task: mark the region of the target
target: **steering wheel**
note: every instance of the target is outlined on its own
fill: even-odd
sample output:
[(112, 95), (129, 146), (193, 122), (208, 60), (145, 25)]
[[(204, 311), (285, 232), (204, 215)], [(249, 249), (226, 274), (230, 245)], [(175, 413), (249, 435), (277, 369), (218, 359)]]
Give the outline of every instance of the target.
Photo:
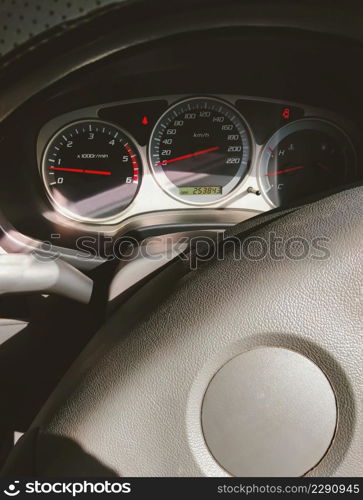
[[(335, 475), (353, 476), (362, 474), (362, 398), (361, 369), (362, 363), (360, 303), (361, 297), (361, 251), (363, 211), (362, 188), (357, 187), (287, 212), (275, 212), (234, 228), (234, 237), (242, 243), (248, 237), (253, 244), (267, 241), (274, 233), (280, 242), (293, 241), (310, 245), (325, 241), (325, 252), (302, 256), (301, 249), (295, 249), (299, 258), (285, 255), (278, 260), (270, 252), (261, 259), (236, 259), (233, 249), (227, 249), (222, 260), (206, 261), (199, 270), (187, 272), (183, 262), (177, 261), (152, 280), (122, 306), (94, 338), (62, 382), (11, 457), (6, 470), (8, 475), (93, 475), (112, 474), (125, 476), (226, 475), (227, 471), (250, 475)], [(289, 425), (294, 433), (294, 460), (279, 444)], [(305, 417), (297, 428), (291, 425), (298, 400)], [(272, 449), (274, 458), (261, 468), (261, 456), (253, 451)], [(231, 435), (239, 445), (241, 434), (246, 444), (247, 454), (237, 450), (231, 444)], [(236, 395), (252, 407), (228, 407)], [(254, 432), (252, 442), (248, 442), (242, 424)], [(268, 413), (272, 428), (265, 424), (263, 411)], [(246, 383), (255, 397), (246, 395)], [(223, 433), (223, 442), (213, 439)], [(334, 395), (332, 404), (329, 386)]]
[[(363, 187), (354, 187), (290, 210), (276, 210), (236, 226), (215, 249), (213, 258), (206, 259), (193, 271), (184, 260), (177, 259), (141, 288), (119, 308), (92, 340), (59, 385), (29, 430), (14, 449), (3, 472), (7, 476), (224, 476), (235, 475), (258, 476), (360, 476), (363, 472), (362, 392), (361, 245), (363, 234)], [(197, 259), (193, 250), (188, 258)]]

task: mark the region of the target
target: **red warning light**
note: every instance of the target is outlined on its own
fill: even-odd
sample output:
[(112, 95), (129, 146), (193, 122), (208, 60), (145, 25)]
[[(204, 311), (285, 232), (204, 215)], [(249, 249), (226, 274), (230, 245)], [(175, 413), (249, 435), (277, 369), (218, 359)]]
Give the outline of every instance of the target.
[(148, 123), (148, 119), (147, 116), (144, 116), (142, 119), (141, 123), (144, 125), (148, 125), (149, 121)]
[(285, 119), (289, 119), (290, 117), (290, 109), (286, 107), (287, 108), (284, 108), (282, 113), (281, 116)]

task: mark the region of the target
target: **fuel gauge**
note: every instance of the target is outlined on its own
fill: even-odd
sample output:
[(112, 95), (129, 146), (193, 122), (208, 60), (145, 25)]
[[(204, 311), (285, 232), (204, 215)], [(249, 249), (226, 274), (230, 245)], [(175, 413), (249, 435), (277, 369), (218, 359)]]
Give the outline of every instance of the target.
[(288, 124), (277, 131), (267, 143), (262, 153), (260, 168), (260, 182), (262, 190), (273, 206), (288, 205), (311, 194), (322, 192), (344, 184), (349, 181), (350, 176), (354, 177), (356, 160), (354, 149), (348, 136), (340, 129), (329, 122), (312, 118), (298, 120)]

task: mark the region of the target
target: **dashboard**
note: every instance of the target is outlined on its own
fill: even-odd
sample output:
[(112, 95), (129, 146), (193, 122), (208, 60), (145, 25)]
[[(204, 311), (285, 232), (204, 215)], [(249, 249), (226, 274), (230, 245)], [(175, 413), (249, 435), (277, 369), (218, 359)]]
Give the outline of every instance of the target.
[(82, 109), (57, 117), (44, 125), (38, 137), (37, 152), (39, 174), (50, 202), (58, 213), (72, 220), (94, 224), (117, 224), (132, 216), (153, 211), (212, 207), (264, 211), (302, 201), (308, 196), (330, 190), (354, 181), (357, 175), (357, 161), (354, 143), (354, 129), (341, 118), (329, 112), (298, 104), (233, 95), (186, 96), (181, 95), (112, 103)]
[[(18, 107), (0, 123), (0, 152), (4, 167), (0, 191), (3, 219), (7, 237), (12, 234), (31, 246), (50, 242), (65, 256), (78, 255), (78, 238), (88, 236), (97, 239), (97, 255), (104, 242), (127, 234), (142, 239), (150, 235), (209, 229), (223, 230), (240, 222), (279, 207), (292, 207), (359, 182), (362, 178), (363, 107), (360, 78), (347, 78), (363, 50), (340, 38), (295, 31), (255, 29), (251, 30), (215, 29), (162, 39), (112, 54), (51, 82)], [(18, 251), (12, 240), (5, 245), (12, 251)]]

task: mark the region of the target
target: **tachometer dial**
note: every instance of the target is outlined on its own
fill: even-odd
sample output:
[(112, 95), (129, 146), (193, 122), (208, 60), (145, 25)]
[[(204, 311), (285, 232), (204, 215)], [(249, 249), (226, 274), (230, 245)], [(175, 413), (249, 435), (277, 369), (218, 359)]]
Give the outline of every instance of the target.
[(340, 185), (349, 179), (349, 173), (354, 174), (356, 160), (353, 146), (344, 132), (331, 123), (317, 119), (301, 119), (286, 125), (274, 134), (265, 147), (262, 154), (260, 168), (260, 182), (262, 190), (273, 206), (287, 205), (308, 195), (325, 191)]
[(60, 130), (50, 141), (44, 154), (42, 167), (43, 177), (47, 191), (51, 199), (61, 212), (68, 216), (81, 221), (98, 222), (111, 219), (117, 215), (131, 203), (137, 191), (140, 178), (140, 159), (136, 147), (130, 137), (118, 127), (106, 122), (95, 120), (86, 120), (73, 123)]
[(218, 201), (230, 193), (240, 182), (245, 176), (249, 168), (251, 152), (250, 134), (244, 121), (236, 110), (222, 101), (210, 98), (193, 98), (178, 103), (167, 110), (157, 123), (153, 131), (149, 148), (149, 160), (157, 180), (162, 187), (171, 195), (183, 201), (195, 204), (207, 204)]

